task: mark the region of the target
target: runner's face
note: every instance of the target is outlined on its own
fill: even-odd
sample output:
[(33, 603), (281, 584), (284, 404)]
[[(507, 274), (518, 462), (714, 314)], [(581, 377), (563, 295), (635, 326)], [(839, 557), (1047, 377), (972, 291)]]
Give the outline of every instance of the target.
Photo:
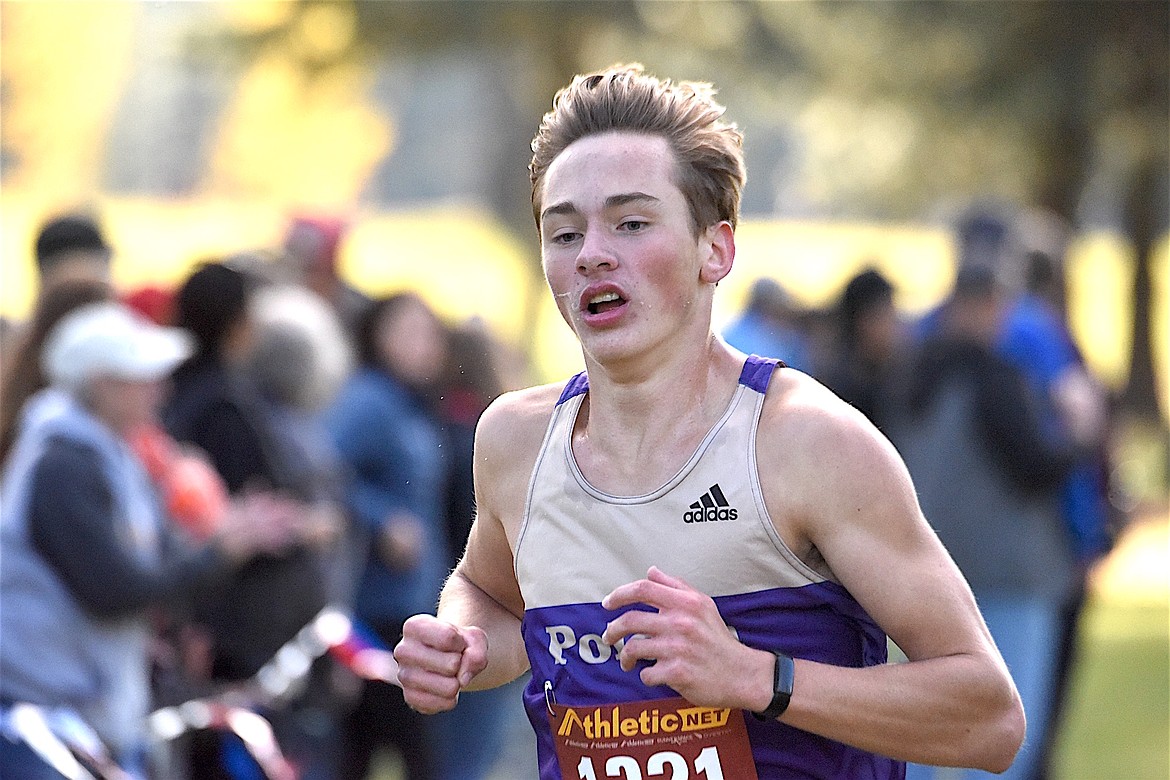
[(724, 223), (694, 235), (687, 202), (675, 183), (673, 154), (664, 138), (628, 133), (609, 133), (585, 138), (570, 145), (551, 164), (544, 179), (540, 228), (545, 274), (560, 311), (580, 341), (587, 356), (601, 362), (632, 358), (675, 339), (702, 338), (710, 326), (710, 289), (727, 270), (712, 272), (712, 235), (730, 236), (730, 228)]

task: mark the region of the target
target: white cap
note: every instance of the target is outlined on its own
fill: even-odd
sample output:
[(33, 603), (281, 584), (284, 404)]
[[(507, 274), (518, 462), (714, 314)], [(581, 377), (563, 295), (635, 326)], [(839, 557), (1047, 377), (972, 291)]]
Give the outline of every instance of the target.
[(111, 301), (80, 307), (62, 319), (50, 332), (42, 353), (42, 366), (50, 382), (55, 385), (76, 389), (96, 376), (110, 376), (122, 379), (148, 381), (165, 377), (193, 352), (193, 340), (181, 329), (160, 327), (138, 315), (123, 305)]

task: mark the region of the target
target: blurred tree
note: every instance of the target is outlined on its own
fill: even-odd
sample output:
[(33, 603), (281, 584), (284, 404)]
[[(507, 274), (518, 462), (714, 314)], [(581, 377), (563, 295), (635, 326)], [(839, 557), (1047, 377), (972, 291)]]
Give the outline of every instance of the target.
[[(1134, 335), (1126, 403), (1144, 414), (1156, 409), (1150, 333), (1150, 255), (1167, 228), (1169, 5), (1163, 0), (1034, 2), (1030, 4), (925, 0), (879, 4), (870, 2), (449, 0), (380, 2), (252, 0), (190, 7), (185, 46), (156, 47), (158, 56), (177, 50), (184, 72), (217, 74), (208, 84), (193, 75), (182, 90), (155, 89), (161, 97), (147, 108), (129, 102), (123, 113), (132, 138), (140, 118), (166, 124), (160, 113), (177, 112), (164, 150), (139, 155), (141, 164), (112, 179), (137, 188), (147, 177), (161, 193), (180, 185), (239, 197), (292, 189), (303, 199), (389, 203), (465, 199), (484, 203), (535, 250), (526, 175), (530, 137), (556, 89), (579, 71), (636, 57), (655, 73), (713, 81), (745, 134), (750, 178), (743, 209), (751, 216), (893, 220), (948, 219), (973, 200), (988, 198), (1051, 209), (1077, 227), (1123, 229), (1135, 243)], [(8, 99), (28, 80), (5, 79), (4, 184), (9, 185), (30, 158)], [(228, 119), (195, 121), (179, 110), (193, 102)], [(222, 86), (242, 74), (231, 112), (222, 108)], [(526, 305), (533, 309), (542, 290), (535, 261)], [(157, 17), (169, 6), (143, 3)], [(6, 1), (5, 21), (17, 19)], [(165, 152), (182, 160), (157, 160)]]
[[(388, 155), (366, 184), (365, 197), (378, 203), (473, 197), (482, 202), (536, 252), (526, 169), (530, 156), (529, 140), (554, 91), (585, 66), (587, 44), (610, 25), (639, 23), (631, 2), (429, 2), (418, 0), (383, 2), (300, 0), (260, 15), (258, 24), (198, 33), (201, 47), (219, 57), (225, 51), (246, 62), (275, 49), (291, 56), (309, 85), (357, 62), (390, 71), (372, 91), (380, 102), (398, 103), (393, 144)], [(525, 321), (535, 322), (544, 292), (539, 263), (535, 261), (523, 304), (528, 313)], [(318, 30), (337, 27), (339, 15), (347, 20), (343, 35)], [(331, 45), (311, 45), (317, 37)], [(525, 332), (535, 340), (536, 328)]]
[[(481, 199), (507, 224), (532, 240), (526, 173), (529, 139), (554, 90), (578, 71), (636, 58), (654, 72), (714, 81), (747, 135), (749, 182), (744, 201), (747, 214), (892, 219), (949, 218), (957, 210), (981, 198), (1050, 209), (1079, 228), (1103, 226), (1127, 230), (1137, 249), (1133, 354), (1127, 402), (1143, 414), (1156, 410), (1150, 349), (1149, 261), (1154, 242), (1167, 229), (1165, 186), (1170, 109), (1170, 5), (1161, 0), (1034, 3), (906, 2), (685, 2), (638, 0), (563, 3), (550, 1), (330, 2), (302, 0), (294, 5), (268, 3), (259, 24), (205, 34), (213, 49), (253, 58), (277, 45), (290, 55), (310, 83), (358, 61), (376, 68), (395, 64), (397, 77), (378, 94), (402, 101), (423, 120), (413, 131), (402, 115), (388, 154), (366, 193), (377, 200), (460, 194)], [(463, 149), (467, 135), (450, 132), (460, 121), (474, 128), (478, 149)], [(425, 158), (424, 173), (410, 172), (402, 157)], [(464, 116), (443, 100), (467, 102)], [(468, 154), (480, 172), (466, 175)]]
[[(525, 187), (529, 140), (554, 91), (585, 65), (587, 43), (608, 25), (638, 22), (631, 2), (521, 2), (498, 0), (478, 2), (410, 0), (375, 2), (300, 0), (266, 16), (261, 24), (199, 31), (202, 47), (218, 55), (226, 51), (246, 61), (274, 48), (291, 57), (310, 85), (358, 61), (378, 67), (390, 63), (398, 67), (395, 75), (413, 77), (419, 84), (399, 84), (384, 90), (389, 96), (418, 100), (417, 90), (424, 90), (422, 102), (443, 100), (442, 94), (424, 94), (444, 80), (444, 70), (461, 69), (480, 72), (492, 88), (491, 99), (502, 101), (493, 111), (493, 133), (506, 140), (494, 150), (499, 153), (480, 155), (477, 164), (488, 172), (480, 193), (496, 215), (518, 230), (532, 230), (531, 208)], [(430, 126), (431, 141), (446, 128)], [(482, 102), (466, 106), (468, 112), (485, 108)], [(411, 62), (429, 63), (431, 67), (409, 68)], [(462, 150), (439, 149), (437, 154), (455, 154)], [(390, 150), (391, 157), (400, 150), (400, 144)], [(487, 148), (491, 139), (480, 139)]]

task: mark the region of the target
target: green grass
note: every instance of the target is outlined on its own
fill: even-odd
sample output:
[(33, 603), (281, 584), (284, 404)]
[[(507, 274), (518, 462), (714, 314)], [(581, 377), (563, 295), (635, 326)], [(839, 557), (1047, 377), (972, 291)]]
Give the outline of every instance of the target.
[(1074, 671), (1067, 714), (1059, 737), (1056, 780), (1166, 780), (1170, 775), (1170, 605), (1155, 602), (1143, 604), (1108, 603), (1097, 600), (1089, 605), (1082, 621), (1079, 665)]

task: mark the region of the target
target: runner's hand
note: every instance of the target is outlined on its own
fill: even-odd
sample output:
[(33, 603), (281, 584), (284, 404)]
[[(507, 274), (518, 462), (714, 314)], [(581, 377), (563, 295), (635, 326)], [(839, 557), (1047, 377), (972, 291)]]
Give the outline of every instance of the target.
[(658, 610), (631, 609), (610, 622), (603, 634), (603, 641), (612, 646), (622, 646), (618, 656), (623, 670), (630, 671), (638, 661), (652, 661), (639, 675), (646, 686), (669, 686), (693, 704), (703, 706), (763, 709), (770, 697), (774, 656), (764, 651), (750, 648), (740, 643), (722, 619), (712, 598), (679, 579), (651, 566), (645, 579), (619, 586), (602, 601), (603, 608), (614, 610), (635, 604), (648, 606)]
[(398, 676), (407, 704), (423, 714), (432, 714), (452, 709), (458, 701), (459, 694), (487, 664), (487, 638), (483, 630), (477, 627), (459, 627), (429, 615), (416, 615), (407, 620), (403, 627), (403, 637), (395, 649), (394, 656), (399, 665)]

